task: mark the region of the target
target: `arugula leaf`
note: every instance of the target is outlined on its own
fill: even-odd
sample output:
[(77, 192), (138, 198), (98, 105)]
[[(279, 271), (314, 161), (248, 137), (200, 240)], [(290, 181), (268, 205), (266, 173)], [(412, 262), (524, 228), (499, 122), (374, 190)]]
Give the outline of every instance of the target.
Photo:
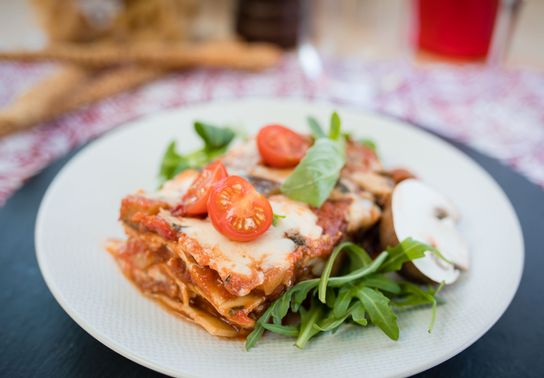
[[(362, 248), (350, 242), (342, 243), (334, 249), (320, 278), (300, 282), (288, 290), (273, 302), (257, 321), (255, 329), (251, 332), (246, 341), (246, 350), (252, 348), (262, 336), (265, 330), (291, 337), (297, 337), (296, 346), (302, 349), (311, 338), (321, 332), (330, 331), (334, 332), (349, 319), (360, 326), (365, 326), (369, 323), (373, 323), (392, 339), (397, 340), (399, 336), (397, 317), (393, 309), (422, 304), (432, 305), (431, 321), (428, 329), (430, 333), (436, 320), (436, 308), (440, 298), (436, 296), (442, 287), (425, 289), (417, 285), (404, 281), (399, 282), (388, 276), (387, 272), (401, 269), (402, 263), (420, 257), (429, 247), (421, 243), (408, 239), (398, 245), (383, 252), (373, 261)], [(344, 252), (348, 254), (350, 270), (342, 276), (330, 277), (332, 267), (339, 255)], [(290, 310), (300, 315), (299, 325), (283, 325), (282, 321)]]
[[(272, 316), (274, 324), (275, 326), (281, 325), (281, 320), (287, 313), (289, 309), (289, 303), (291, 306), (291, 311), (296, 312), (303, 311), (302, 302), (307, 298), (309, 291), (313, 289), (317, 286), (319, 279), (313, 279), (300, 282), (286, 291), (283, 295), (276, 299), (261, 316), (257, 321), (254, 330), (247, 336), (245, 345), (246, 351), (252, 348), (262, 336), (265, 328), (273, 332), (281, 329), (277, 327), (270, 327), (268, 323)], [(292, 332), (292, 328), (288, 331), (283, 330), (279, 332)]]
[(281, 215), (273, 213), (273, 217), (272, 224), (273, 226), (277, 226), (279, 222), (280, 219), (283, 219), (287, 217), (285, 215)]
[(235, 135), (234, 131), (228, 128), (221, 128), (200, 122), (194, 122), (194, 129), (204, 142), (204, 147), (200, 149), (184, 155), (180, 154), (177, 150), (175, 141), (170, 142), (162, 158), (159, 172), (159, 176), (162, 182), (166, 181), (172, 178), (177, 174), (187, 169), (194, 168), (200, 168), (223, 154)]
[(432, 333), (436, 319), (437, 303), (436, 295), (441, 291), (445, 284), (443, 280), (438, 287), (434, 292), (433, 294), (433, 298), (431, 316), (431, 321), (428, 328), (428, 333)]
[(281, 320), (285, 317), (289, 309), (290, 305), (290, 300), (291, 300), (290, 296), (280, 296), (277, 301), (275, 301), (273, 307), (272, 305), (272, 310), (271, 315), (275, 324), (281, 324)]
[(320, 207), (329, 196), (340, 176), (340, 172), (345, 163), (345, 142), (343, 138), (339, 138), (341, 134), (341, 123), (337, 113), (333, 113), (331, 120), (331, 127), (329, 133), (329, 138), (321, 137), (316, 140), (312, 147), (309, 148), (305, 156), (290, 175), (287, 178), (280, 188), (282, 192), (291, 198), (308, 204), (315, 207)]
[(350, 273), (343, 276), (332, 277), (328, 279), (328, 286), (333, 287), (338, 287), (357, 279), (364, 277), (373, 273), (377, 271), (385, 260), (387, 259), (388, 253), (384, 251), (379, 255), (376, 258), (371, 264), (365, 267), (355, 270)]
[(333, 314), (336, 318), (340, 318), (347, 315), (348, 309), (350, 305), (353, 295), (352, 289), (351, 285), (347, 286), (344, 286), (340, 288), (337, 298), (333, 307)]
[(338, 318), (334, 315), (332, 311), (329, 311), (328, 315), (319, 322), (314, 324), (313, 327), (318, 330), (322, 332), (332, 331), (339, 327), (347, 318), (350, 314), (348, 311), (343, 317)]
[(261, 338), (263, 334), (265, 329), (264, 328), (261, 324), (257, 323), (254, 329), (246, 338), (245, 347), (246, 351), (248, 351), (256, 345), (257, 341)]
[(297, 337), (299, 333), (299, 331), (297, 327), (293, 326), (289, 326), (274, 324), (266, 323), (261, 325), (265, 329), (275, 333), (290, 337)]
[(317, 286), (319, 282), (319, 279), (313, 279), (309, 280), (303, 281), (293, 287), (294, 293), (292, 297), (291, 304), (291, 311), (296, 312), (301, 308), (302, 304), (307, 297), (309, 292)]
[(307, 311), (301, 306), (300, 312), (301, 318), (299, 335), (295, 343), (295, 346), (301, 349), (303, 349), (309, 340), (318, 333), (321, 331), (313, 326), (322, 318), (323, 312), (323, 307), (318, 301), (312, 300), (310, 307)]
[(402, 306), (413, 306), (427, 304), (432, 304), (431, 316), (431, 320), (428, 328), (428, 332), (431, 333), (435, 323), (436, 319), (436, 315), (437, 305), (438, 301), (436, 296), (440, 292), (444, 285), (443, 281), (436, 289), (430, 288), (428, 291), (424, 290), (419, 286), (409, 282), (404, 281), (399, 284), (402, 290), (402, 294), (406, 295), (406, 300), (400, 302)]
[(372, 323), (379, 327), (385, 334), (393, 340), (398, 340), (399, 336), (399, 329), (397, 321), (397, 317), (389, 305), (389, 299), (380, 292), (378, 290), (366, 287), (355, 289), (355, 295), (357, 296), (368, 313)]
[(336, 302), (337, 298), (336, 290), (333, 288), (327, 288), (327, 296), (325, 304), (330, 308), (332, 309), (334, 306)]
[(399, 284), (395, 281), (387, 276), (378, 274), (374, 274), (363, 278), (360, 282), (360, 285), (378, 289), (393, 294), (401, 294), (401, 288)]
[(361, 268), (371, 264), (372, 261), (367, 252), (362, 248), (351, 242), (344, 242), (337, 246), (332, 252), (322, 273), (319, 286), (319, 300), (324, 303), (326, 299), (326, 288), (334, 263), (339, 254), (345, 251), (349, 254), (353, 267)]
[(366, 312), (365, 308), (364, 307), (361, 302), (357, 302), (352, 308), (350, 312), (353, 321), (358, 324), (362, 326), (367, 326), (368, 322), (365, 316)]
[(324, 137), (326, 137), (326, 135), (319, 123), (314, 117), (310, 116), (307, 119), (307, 121), (311, 130), (314, 139), (318, 139)]
[(406, 238), (396, 246), (387, 248), (390, 258), (386, 261), (380, 269), (380, 272), (391, 272), (400, 270), (402, 266), (405, 262), (411, 261), (425, 256), (425, 252), (429, 251), (441, 259), (451, 264), (451, 262), (444, 257), (437, 249), (424, 243), (418, 241), (411, 238)]

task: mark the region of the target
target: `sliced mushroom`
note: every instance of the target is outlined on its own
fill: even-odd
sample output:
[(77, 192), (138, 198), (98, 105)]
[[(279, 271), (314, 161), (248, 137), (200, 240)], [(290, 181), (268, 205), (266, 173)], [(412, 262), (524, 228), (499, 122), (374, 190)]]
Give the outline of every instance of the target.
[(419, 180), (415, 179), (406, 179), (398, 184), (394, 189), (391, 196), (386, 204), (380, 226), (380, 237), (383, 247), (395, 245), (406, 238), (410, 237), (435, 247), (453, 264), (448, 263), (429, 252), (423, 257), (405, 265), (403, 272), (410, 277), (419, 281), (451, 284), (457, 279), (461, 270), (468, 269), (469, 262), (467, 246), (456, 227), (459, 216), (453, 204), (445, 197)]

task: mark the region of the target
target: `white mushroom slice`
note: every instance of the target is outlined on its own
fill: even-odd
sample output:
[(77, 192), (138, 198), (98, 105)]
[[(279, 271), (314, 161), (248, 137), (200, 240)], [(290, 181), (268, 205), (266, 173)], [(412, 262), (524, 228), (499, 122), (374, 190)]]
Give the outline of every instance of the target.
[(449, 200), (417, 179), (407, 179), (398, 184), (393, 191), (391, 198), (386, 207), (380, 231), (383, 243), (391, 245), (410, 237), (435, 247), (441, 252), (444, 257), (453, 263), (452, 265), (437, 257), (429, 252), (423, 258), (417, 259), (407, 266), (407, 273), (421, 279), (421, 274), (428, 279), (437, 283), (443, 281), (447, 284), (453, 283), (459, 276), (459, 269), (468, 269), (469, 262), (467, 245), (456, 228), (456, 223), (459, 217), (456, 209)]

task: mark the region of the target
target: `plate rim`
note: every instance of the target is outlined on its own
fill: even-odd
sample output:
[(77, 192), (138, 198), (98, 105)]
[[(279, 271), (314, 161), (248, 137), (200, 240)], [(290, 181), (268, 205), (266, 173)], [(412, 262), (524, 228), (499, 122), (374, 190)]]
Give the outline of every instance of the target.
[(34, 234), (35, 253), (39, 268), (48, 289), (61, 307), (77, 324), (98, 341), (120, 355), (138, 364), (155, 371), (172, 376), (197, 377), (183, 372), (181, 376), (179, 371), (166, 368), (132, 352), (120, 343), (96, 330), (76, 314), (64, 299), (60, 289), (55, 286), (54, 279), (48, 269), (44, 259), (45, 252), (41, 252), (40, 241), (45, 210), (55, 188), (72, 165), (76, 164), (81, 157), (87, 154), (106, 138), (134, 127), (144, 122), (182, 111), (190, 111), (209, 106), (243, 103), (257, 103), (272, 106), (282, 105), (289, 106), (325, 106), (364, 116), (380, 119), (407, 127), (410, 131), (430, 138), (444, 148), (453, 150), (482, 175), (491, 182), (502, 198), (516, 226), (512, 237), (518, 239), (520, 248), (520, 268), (515, 273), (516, 279), (515, 287), (502, 307), (497, 306), (492, 316), (493, 320), (473, 334), (461, 345), (449, 352), (406, 370), (399, 374), (387, 375), (391, 377), (412, 375), (425, 371), (446, 361), (460, 353), (473, 344), (489, 331), (505, 313), (518, 291), (523, 274), (525, 261), (525, 242), (523, 232), (518, 215), (509, 198), (501, 186), (490, 173), (471, 157), (447, 140), (443, 139), (437, 134), (423, 127), (397, 117), (352, 105), (317, 99), (291, 98), (282, 98), (271, 96), (255, 96), (257, 97), (216, 99), (211, 101), (201, 101), (156, 111), (130, 120), (119, 125), (96, 138), (86, 145), (67, 161), (51, 182), (41, 200), (36, 218)]

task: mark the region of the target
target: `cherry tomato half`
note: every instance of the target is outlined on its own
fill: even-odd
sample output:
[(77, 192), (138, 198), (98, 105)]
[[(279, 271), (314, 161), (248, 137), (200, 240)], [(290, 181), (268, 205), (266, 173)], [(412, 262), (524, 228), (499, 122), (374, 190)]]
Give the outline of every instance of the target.
[(229, 176), (214, 186), (210, 194), (208, 201), (208, 213), (211, 221), (215, 228), (222, 234), (228, 238), (235, 241), (250, 241), (255, 239), (262, 234), (271, 226), (273, 218), (273, 212), (269, 201), (262, 195), (246, 180), (238, 176)]
[(307, 150), (310, 146), (310, 140), (307, 138), (281, 125), (269, 125), (260, 129), (257, 138), (257, 145), (263, 162), (267, 165), (278, 168), (288, 168), (296, 166), (304, 156)]
[(228, 176), (228, 174), (224, 166), (220, 161), (216, 161), (209, 164), (202, 170), (192, 183), (188, 190), (182, 198), (181, 203), (173, 212), (188, 216), (207, 214), (207, 204), (210, 192), (214, 184)]

